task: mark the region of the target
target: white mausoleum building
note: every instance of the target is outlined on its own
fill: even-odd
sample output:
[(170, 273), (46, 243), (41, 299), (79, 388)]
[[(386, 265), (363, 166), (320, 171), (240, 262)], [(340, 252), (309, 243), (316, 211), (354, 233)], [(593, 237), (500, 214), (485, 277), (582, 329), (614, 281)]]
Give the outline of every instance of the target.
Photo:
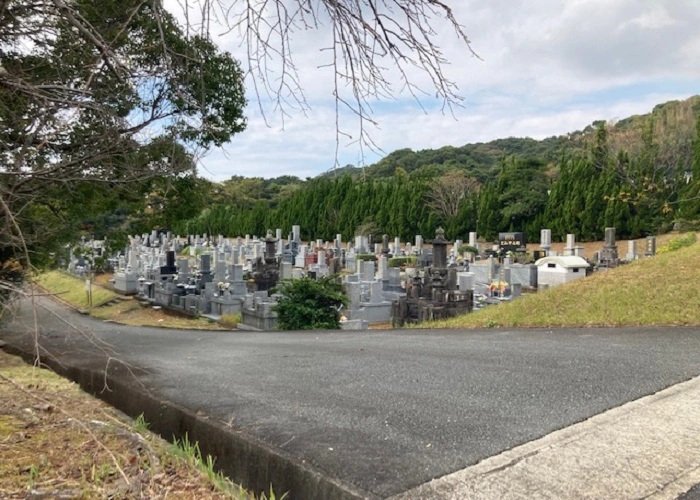
[(545, 285), (552, 287), (580, 279), (586, 276), (586, 270), (591, 266), (586, 260), (578, 256), (547, 256), (536, 261), (538, 286)]

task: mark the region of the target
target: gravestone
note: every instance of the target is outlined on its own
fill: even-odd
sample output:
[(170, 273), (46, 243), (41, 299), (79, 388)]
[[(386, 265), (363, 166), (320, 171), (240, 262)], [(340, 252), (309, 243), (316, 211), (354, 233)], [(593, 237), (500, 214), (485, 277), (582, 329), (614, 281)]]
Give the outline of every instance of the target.
[(345, 287), (348, 298), (348, 309), (359, 309), (361, 301), (361, 286), (359, 282), (346, 282)]
[(285, 262), (283, 261), (280, 265), (280, 278), (283, 279), (291, 279), (292, 277), (292, 273), (293, 267), (291, 263), (292, 262)]
[(215, 268), (215, 273), (214, 282), (219, 283), (224, 283), (226, 280), (226, 262), (222, 259), (216, 261)]
[(406, 270), (406, 297), (400, 297), (393, 302), (391, 315), (392, 323), (395, 327), (403, 326), (406, 322), (420, 322), (429, 320), (442, 319), (471, 311), (473, 307), (473, 291), (461, 291), (458, 287), (458, 274), (456, 269), (447, 267), (447, 246), (452, 243), (444, 239), (444, 231), (441, 227), (437, 229), (435, 238), (432, 242), (432, 255), (433, 265), (429, 266), (419, 276)]
[(361, 266), (361, 271), (362, 281), (368, 282), (370, 281), (374, 281), (375, 277), (375, 265), (374, 261), (366, 260), (368, 261), (361, 261), (362, 265)]
[(566, 237), (566, 246), (564, 249), (563, 255), (566, 256), (570, 256), (574, 255), (575, 243), (575, 235), (573, 234), (567, 234)]
[(166, 265), (160, 267), (160, 275), (173, 275), (177, 273), (177, 269), (175, 265), (175, 251), (166, 251)]
[(202, 254), (200, 257), (200, 266), (199, 271), (201, 275), (200, 281), (201, 279), (202, 284), (209, 283), (212, 281), (211, 270), (211, 256), (208, 254)]
[(306, 245), (301, 245), (298, 250), (298, 252), (295, 258), (294, 266), (298, 268), (304, 268), (306, 264), (305, 261), (306, 257), (307, 249)]
[(654, 256), (656, 252), (656, 237), (654, 236), (649, 236), (646, 238), (645, 245), (645, 251), (644, 255), (648, 257), (649, 256)]
[(383, 280), (384, 290), (388, 292), (392, 292), (399, 293), (402, 291), (401, 286), (401, 272), (399, 268), (388, 268), (385, 273), (385, 275)]
[(382, 289), (383, 287), (381, 281), (374, 281), (369, 284), (370, 298), (370, 304), (379, 304), (383, 302)]
[(496, 263), (494, 258), (491, 254), (488, 258), (487, 263), (487, 279), (489, 283), (493, 281), (495, 279), (496, 275)]
[(347, 252), (345, 254), (345, 269), (352, 273), (356, 273), (356, 255), (353, 247)]
[(615, 237), (615, 227), (605, 228), (605, 243), (599, 255), (599, 266), (604, 267), (616, 267), (619, 263), (618, 252)]
[(521, 232), (500, 232), (499, 235), (499, 248), (501, 252), (505, 253), (510, 252), (514, 252), (522, 248), (526, 248), (526, 241), (525, 234)]
[(377, 279), (381, 280), (385, 279), (388, 267), (388, 259), (386, 255), (381, 255), (377, 262)]
[(458, 275), (458, 284), (459, 290), (463, 292), (473, 290), (475, 282), (475, 274), (471, 272), (459, 272)]
[(436, 232), (436, 238), (432, 241), (433, 249), (433, 263), (432, 267), (439, 269), (447, 268), (447, 245), (451, 243), (444, 238), (444, 231), (442, 228), (438, 228)]
[(387, 255), (389, 252), (389, 236), (388, 234), (384, 234), (383, 236), (382, 234), (382, 245), (381, 250), (380, 250), (382, 254)]
[(551, 248), (551, 229), (542, 229), (540, 236), (540, 248), (545, 252), (545, 256), (547, 256)]
[(282, 237), (282, 229), (278, 228), (276, 229), (275, 238), (276, 238), (278, 243), (277, 242), (276, 255), (278, 256), (282, 255), (285, 246), (284, 241)]
[(189, 270), (189, 259), (185, 258), (181, 258), (177, 260), (178, 279), (181, 283), (185, 283), (190, 279)]

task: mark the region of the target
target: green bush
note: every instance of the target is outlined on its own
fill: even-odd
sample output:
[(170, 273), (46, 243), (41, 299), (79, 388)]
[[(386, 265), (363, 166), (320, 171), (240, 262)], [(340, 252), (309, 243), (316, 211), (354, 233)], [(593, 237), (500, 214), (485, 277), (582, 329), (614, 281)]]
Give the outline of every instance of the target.
[(357, 254), (355, 257), (357, 261), (377, 261), (377, 256), (373, 254)]
[(463, 253), (468, 252), (479, 255), (479, 253), (478, 249), (472, 246), (468, 245), (461, 245), (459, 249), (459, 253)]
[(397, 267), (414, 267), (417, 261), (417, 256), (400, 256), (398, 257), (393, 257), (388, 260), (388, 267), (396, 268)]
[(347, 305), (347, 299), (343, 292), (342, 284), (336, 276), (320, 278), (316, 280), (309, 277), (304, 277), (300, 279), (284, 280), (278, 283), (277, 291), (282, 295), (274, 309), (278, 315), (278, 327), (283, 330), (338, 329), (340, 325), (340, 306)]

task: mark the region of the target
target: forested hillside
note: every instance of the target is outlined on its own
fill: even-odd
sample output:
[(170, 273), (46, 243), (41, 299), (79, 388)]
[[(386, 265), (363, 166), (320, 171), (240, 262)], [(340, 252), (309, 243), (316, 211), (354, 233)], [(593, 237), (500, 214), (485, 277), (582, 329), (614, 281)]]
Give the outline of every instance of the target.
[(408, 239), (419, 233), (430, 237), (438, 226), (444, 227), (449, 238), (465, 237), (468, 231), (476, 230), (482, 238), (493, 239), (498, 231), (525, 230), (531, 239), (538, 237), (540, 228), (549, 227), (558, 240), (573, 232), (582, 241), (602, 238), (604, 227), (614, 225), (620, 238), (638, 237), (671, 229), (674, 223), (687, 224), (700, 218), (700, 96), (684, 101), (675, 101), (656, 106), (651, 114), (629, 117), (616, 123), (596, 122), (581, 131), (542, 140), (508, 138), (486, 143), (414, 152), (408, 149), (396, 151), (363, 171), (350, 167), (305, 181), (287, 177), (283, 181), (236, 178), (219, 185), (219, 201), (204, 208), (198, 215), (173, 227), (183, 233), (263, 234), (267, 227), (290, 228), (292, 224), (301, 224), (303, 237), (330, 239), (338, 232), (347, 238), (358, 232), (395, 235)]
[(420, 233), (429, 239), (441, 225), (449, 238), (464, 238), (475, 229), (482, 238), (493, 239), (498, 231), (522, 230), (535, 240), (541, 228), (550, 227), (556, 240), (574, 232), (581, 241), (601, 238), (605, 226), (616, 226), (619, 238), (631, 238), (668, 230), (679, 223), (689, 227), (700, 219), (700, 97), (657, 105), (651, 114), (630, 117), (614, 123), (596, 122), (580, 131), (540, 141), (510, 138), (485, 143), (415, 152), (406, 149), (397, 151), (363, 171), (350, 167), (305, 181), (289, 175), (273, 179), (234, 177), (219, 184), (187, 175), (174, 181), (153, 181), (128, 195), (102, 192), (98, 204), (83, 203), (81, 228), (98, 236), (109, 235), (115, 240), (156, 227), (182, 234), (264, 234), (267, 228), (289, 230), (293, 224), (301, 224), (304, 239), (330, 239), (340, 232), (346, 240), (357, 233), (389, 234), (407, 240)]
[(347, 174), (372, 178), (392, 176), (397, 168), (402, 168), (413, 176), (432, 177), (452, 168), (464, 169), (481, 182), (494, 179), (498, 172), (498, 167), (503, 157), (537, 158), (550, 165), (558, 164), (563, 153), (573, 156), (584, 154), (595, 140), (595, 130), (605, 122), (611, 149), (614, 153), (622, 149), (633, 155), (638, 154), (643, 141), (642, 135), (649, 122), (653, 122), (653, 135), (661, 156), (688, 155), (689, 146), (694, 136), (694, 118), (700, 109), (700, 96), (694, 96), (684, 101), (673, 101), (658, 105), (649, 114), (632, 116), (615, 122), (596, 121), (582, 130), (540, 140), (512, 137), (484, 143), (467, 144), (459, 147), (446, 146), (436, 150), (414, 151), (408, 148), (394, 151), (375, 164), (362, 168), (349, 165), (328, 172), (322, 175), (337, 177)]

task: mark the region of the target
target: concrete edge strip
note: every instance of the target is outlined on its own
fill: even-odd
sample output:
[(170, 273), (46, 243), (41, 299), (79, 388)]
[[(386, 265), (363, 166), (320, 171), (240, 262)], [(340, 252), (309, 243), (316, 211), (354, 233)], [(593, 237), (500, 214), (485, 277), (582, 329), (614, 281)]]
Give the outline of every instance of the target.
[[(183, 438), (186, 434), (191, 442), (198, 442), (202, 455), (211, 455), (216, 458), (216, 467), (238, 484), (258, 494), (269, 491), (271, 485), (278, 497), (288, 491), (287, 499), (326, 500), (331, 498), (340, 500), (379, 499), (376, 495), (341, 482), (280, 449), (273, 447), (222, 423), (197, 414), (172, 402), (160, 399), (120, 380), (115, 374), (108, 374), (106, 378), (104, 371), (68, 366), (46, 357), (41, 361), (56, 373), (77, 383), (87, 392), (94, 395), (133, 418), (142, 414), (152, 430), (169, 441)], [(6, 352), (20, 356), (28, 362), (33, 362), (34, 354), (25, 350), (8, 344), (3, 347)], [(106, 379), (109, 390), (103, 390)], [(113, 373), (119, 368), (112, 368)]]
[(700, 468), (697, 468), (678, 478), (674, 481), (664, 486), (658, 491), (651, 494), (651, 495), (645, 498), (648, 500), (675, 500), (687, 492), (696, 485), (700, 483)]
[[(434, 483), (449, 481), (453, 477), (458, 477), (463, 481), (495, 473), (510, 467), (549, 448), (558, 447), (583, 438), (598, 427), (613, 424), (625, 418), (638, 409), (656, 402), (686, 391), (695, 389), (700, 391), (700, 376), (671, 386), (655, 393), (621, 405), (559, 430), (553, 432), (542, 437), (485, 459), (474, 465), (434, 479), (391, 497), (392, 499), (411, 498), (411, 492), (418, 492)], [(655, 499), (668, 498), (674, 498), (683, 493), (700, 481), (700, 468), (687, 474), (675, 482), (668, 485), (650, 497)]]

